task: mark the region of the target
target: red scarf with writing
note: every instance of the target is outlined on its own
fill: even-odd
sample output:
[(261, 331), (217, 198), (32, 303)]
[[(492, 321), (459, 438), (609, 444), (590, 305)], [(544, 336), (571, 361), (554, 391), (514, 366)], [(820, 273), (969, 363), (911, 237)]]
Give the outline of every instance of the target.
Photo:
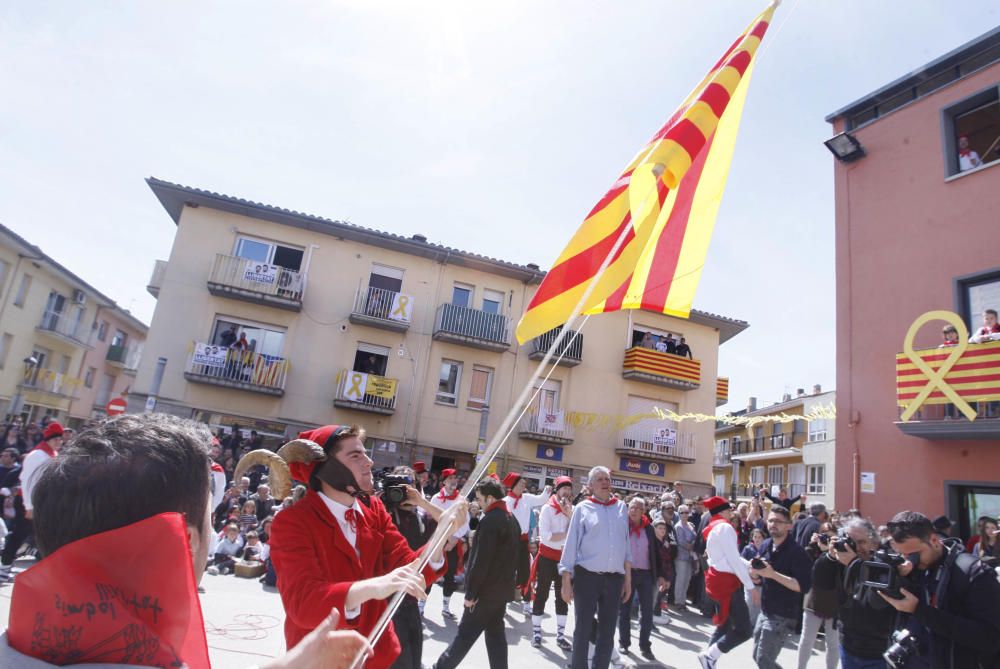
[(446, 495), (446, 488), (442, 487), (438, 496), (439, 499), (443, 501), (448, 501), (455, 500), (459, 494), (459, 490), (456, 488), (451, 495)]
[(186, 524), (181, 513), (165, 513), (113, 530), (86, 537), (66, 545), (19, 575), (11, 596), (8, 642), (16, 651), (51, 664), (68, 665), (89, 663), (142, 665), (152, 667), (177, 667), (185, 665), (194, 669), (210, 667), (202, 612), (197, 593)]
[(645, 515), (641, 519), (640, 523), (636, 525), (629, 521), (629, 526), (630, 534), (635, 534), (638, 538), (641, 533), (650, 523), (649, 519)]

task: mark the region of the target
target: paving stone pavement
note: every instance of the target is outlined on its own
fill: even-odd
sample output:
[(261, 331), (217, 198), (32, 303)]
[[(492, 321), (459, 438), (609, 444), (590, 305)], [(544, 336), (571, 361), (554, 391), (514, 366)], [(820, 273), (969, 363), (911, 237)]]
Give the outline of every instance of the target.
[[(213, 669), (246, 669), (284, 652), (283, 624), (284, 615), (279, 596), (274, 588), (265, 587), (253, 579), (206, 575), (201, 582), (206, 591), (201, 598)], [(701, 669), (696, 654), (704, 645), (712, 630), (711, 622), (694, 611), (680, 615), (671, 615), (669, 624), (664, 623), (665, 618), (655, 618), (652, 646), (657, 662), (647, 662), (638, 655), (635, 639), (632, 648), (634, 653), (627, 658), (629, 666), (641, 668)], [(540, 667), (567, 667), (570, 653), (561, 651), (555, 644), (555, 624), (551, 599), (548, 605), (550, 612), (543, 622), (543, 646), (539, 649), (531, 648), (531, 618), (522, 613), (519, 605), (509, 604), (506, 616), (510, 667), (521, 669)], [(426, 608), (423, 663), (430, 667), (454, 637), (458, 622), (445, 621), (441, 615), (441, 589), (435, 586), (431, 593)], [(721, 659), (719, 669), (749, 668), (755, 666), (752, 657), (752, 642), (748, 641)], [(480, 639), (461, 665), (472, 669), (489, 669), (484, 642)], [(0, 587), (0, 624), (7, 625), (12, 586), (3, 583)], [(780, 654), (779, 664), (786, 668), (798, 666), (794, 641), (789, 641)], [(814, 649), (809, 664), (810, 669), (826, 667), (824, 657)], [(452, 597), (452, 611), (459, 614), (461, 592)], [(567, 633), (572, 635), (573, 615), (571, 606)], [(633, 620), (633, 638), (638, 635), (638, 622)], [(31, 562), (20, 561), (16, 567), (27, 567)]]

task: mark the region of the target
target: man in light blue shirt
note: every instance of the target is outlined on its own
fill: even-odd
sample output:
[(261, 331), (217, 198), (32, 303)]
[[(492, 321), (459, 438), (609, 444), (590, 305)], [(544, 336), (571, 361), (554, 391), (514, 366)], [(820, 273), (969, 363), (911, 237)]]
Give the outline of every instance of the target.
[(628, 538), (629, 526), (627, 506), (612, 495), (610, 469), (599, 466), (590, 470), (588, 482), (592, 495), (579, 503), (574, 509), (559, 565), (562, 582), (562, 596), (567, 603), (574, 602), (575, 623), (571, 669), (588, 669), (588, 654), (592, 623), (596, 611), (598, 631), (592, 667), (596, 669), (608, 669), (612, 654), (615, 629), (620, 603), (629, 599), (631, 592), (631, 557)]

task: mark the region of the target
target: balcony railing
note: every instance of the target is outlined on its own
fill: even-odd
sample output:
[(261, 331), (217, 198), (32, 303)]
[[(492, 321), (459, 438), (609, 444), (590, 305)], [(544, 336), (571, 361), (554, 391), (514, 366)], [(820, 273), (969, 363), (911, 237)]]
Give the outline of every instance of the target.
[(684, 390), (700, 388), (701, 361), (638, 346), (625, 350), (623, 369), (623, 377), (654, 384)]
[(566, 414), (562, 411), (553, 414), (543, 413), (533, 413), (529, 412), (523, 416), (519, 425), (519, 437), (525, 439), (556, 445), (567, 445), (574, 442), (574, 433), (572, 425), (568, 422)]
[(208, 289), (212, 294), (276, 307), (293, 311), (301, 311), (303, 297), (305, 286), (305, 276), (300, 272), (239, 257), (221, 254), (217, 254), (208, 280)]
[(161, 260), (156, 260), (154, 266), (149, 282), (147, 285), (147, 290), (154, 298), (158, 298), (159, 292), (162, 286), (167, 267), (167, 261)]
[[(570, 330), (566, 334), (559, 346), (553, 354), (553, 360), (558, 360), (558, 364), (569, 367), (577, 366), (582, 361), (583, 335)], [(549, 331), (532, 340), (529, 359), (534, 360), (542, 360), (548, 350), (559, 335), (563, 328), (560, 326)]]
[(27, 392), (38, 392), (66, 399), (71, 399), (77, 397), (77, 390), (81, 383), (81, 379), (65, 374), (46, 369), (34, 369), (25, 377), (19, 388)]
[(731, 459), (729, 451), (715, 451), (713, 455), (713, 467), (727, 467), (731, 465)]
[(92, 329), (83, 323), (83, 309), (78, 307), (71, 312), (58, 312), (50, 310), (46, 310), (41, 321), (38, 326), (37, 330), (53, 335), (62, 340), (88, 348), (93, 348), (91, 343), (93, 336)]
[(718, 377), (716, 385), (716, 406), (722, 406), (728, 402), (729, 384), (729, 379), (725, 377)]
[(290, 364), (286, 359), (253, 352), (195, 343), (193, 349), (188, 356), (184, 376), (188, 381), (238, 389), (278, 396), (283, 395)]
[[(975, 439), (1000, 439), (1000, 342), (989, 342), (982, 344), (968, 344), (965, 350), (945, 373), (942, 381), (967, 403), (975, 417), (972, 421), (944, 394), (939, 385), (934, 388), (908, 420), (903, 420), (903, 414), (929, 381), (925, 375), (905, 353), (896, 356), (896, 397), (900, 415), (895, 425), (905, 434), (932, 440)], [(951, 348), (935, 348), (916, 351), (916, 355), (933, 369), (938, 369), (955, 349)]]
[(505, 316), (452, 304), (441, 304), (437, 310), (433, 335), (433, 339), (451, 342), (488, 350), (503, 351), (510, 348), (510, 320)]
[(695, 461), (696, 457), (693, 437), (691, 433), (678, 433), (674, 431), (658, 430), (644, 430), (636, 431), (630, 430), (620, 435), (616, 453), (623, 455), (631, 455), (663, 460), (690, 463)]
[[(735, 484), (731, 486), (731, 493), (732, 497), (747, 498), (752, 498), (754, 494), (758, 492), (760, 484)], [(806, 494), (807, 485), (803, 484), (793, 484), (775, 483), (767, 485), (767, 492), (771, 491), (771, 487), (775, 485), (788, 491), (788, 497), (792, 498)]]
[(106, 356), (106, 362), (110, 365), (128, 371), (133, 371), (137, 370), (143, 346), (140, 344), (130, 344), (125, 346), (119, 345), (113, 345), (109, 346)]
[(338, 407), (388, 415), (394, 414), (398, 383), (396, 379), (358, 372), (350, 370), (343, 370), (338, 374), (336, 395), (333, 404)]
[(409, 328), (414, 310), (414, 302), (411, 296), (388, 290), (368, 286), (364, 286), (358, 290), (349, 320), (353, 323), (369, 325), (383, 329), (400, 332), (405, 331)]

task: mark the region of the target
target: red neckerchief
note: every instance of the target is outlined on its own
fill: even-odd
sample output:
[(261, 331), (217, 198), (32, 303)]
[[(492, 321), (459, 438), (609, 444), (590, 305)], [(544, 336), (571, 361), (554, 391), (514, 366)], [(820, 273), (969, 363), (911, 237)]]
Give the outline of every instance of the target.
[(963, 149), (965, 150), (960, 149), (959, 151), (959, 155), (965, 157), (969, 156), (971, 154), (971, 150), (969, 149)]
[(613, 495), (605, 502), (600, 500), (593, 496), (589, 496), (588, 500), (598, 505), (605, 506), (610, 506), (614, 504), (619, 500)]
[(348, 508), (345, 513), (345, 519), (348, 524), (353, 531), (357, 534), (357, 518), (359, 514), (352, 508)]
[(557, 513), (563, 513), (562, 506), (558, 502), (556, 495), (552, 495), (549, 501), (549, 505), (553, 507)]
[(515, 494), (512, 489), (508, 494), (513, 500), (514, 498), (514, 503), (513, 507), (516, 509), (522, 496), (523, 495)]
[(224, 469), (218, 463), (213, 461), (211, 464), (211, 471), (216, 472), (224, 473)]
[(487, 507), (486, 512), (491, 511), (495, 509), (502, 509), (505, 513), (509, 514), (506, 504), (503, 500), (494, 502)]
[(720, 524), (726, 524), (731, 526), (731, 523), (725, 519), (721, 515), (713, 518), (706, 526), (703, 531), (703, 537), (707, 542), (708, 536), (714, 527)]
[[(184, 517), (177, 513), (165, 513), (113, 530), (86, 537), (66, 545), (19, 575), (11, 596), (8, 642), (19, 653), (59, 666), (90, 663), (139, 665), (154, 667), (210, 667), (210, 661)], [(139, 565), (134, 569), (121, 569), (122, 564)]]
[(634, 534), (638, 537), (640, 536), (642, 531), (648, 526), (650, 522), (647, 517), (643, 516), (638, 526), (633, 525), (630, 519), (629, 523), (629, 528), (630, 534)]
[(449, 501), (454, 500), (458, 497), (459, 493), (458, 487), (455, 489), (453, 493), (449, 496), (445, 494), (446, 487), (442, 487), (438, 496), (442, 501)]
[(39, 450), (43, 451), (51, 457), (54, 458), (56, 457), (56, 453), (50, 446), (47, 441), (43, 440), (44, 441), (39, 442), (33, 450)]

